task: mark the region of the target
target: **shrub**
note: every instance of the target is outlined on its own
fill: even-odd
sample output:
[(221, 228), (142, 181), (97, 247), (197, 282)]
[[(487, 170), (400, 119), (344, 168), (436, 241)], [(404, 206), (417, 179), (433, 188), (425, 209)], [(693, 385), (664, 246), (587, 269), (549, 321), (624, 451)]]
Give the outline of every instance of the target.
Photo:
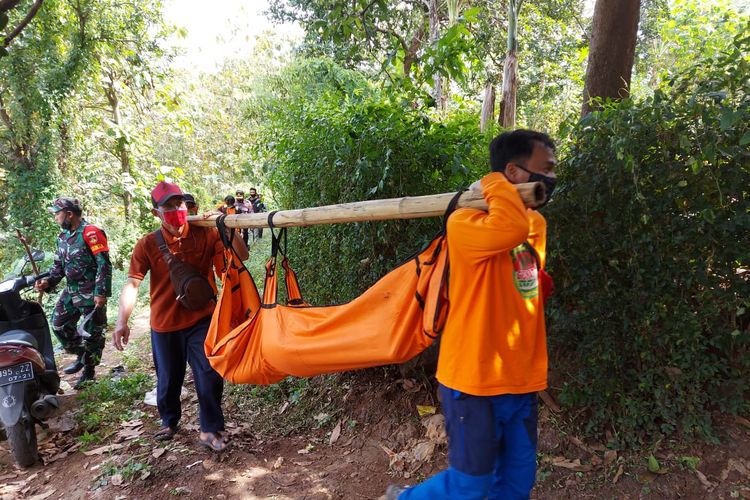
[[(447, 192), (466, 185), (487, 171), (486, 151), (490, 136), (479, 132), (477, 112), (457, 112), (443, 120), (433, 116), (431, 109), (416, 108), (408, 96), (374, 87), (357, 72), (345, 70), (326, 60), (301, 61), (265, 83), (271, 91), (261, 97), (254, 107), (262, 116), (261, 143), (267, 148), (259, 152), (278, 207), (284, 209), (308, 207), (365, 200)], [(410, 220), (332, 225), (290, 230), (292, 263), (299, 275), (307, 299), (318, 304), (350, 300), (429, 240), (439, 228), (439, 218), (428, 220)]]
[(711, 437), (711, 411), (747, 412), (750, 383), (750, 333), (747, 319), (750, 312), (750, 168), (750, 79), (750, 36), (736, 36), (732, 48), (689, 69), (645, 101), (610, 103), (573, 126), (561, 171), (561, 188), (549, 210), (551, 261), (559, 291), (550, 311), (550, 340), (554, 354), (553, 367), (560, 368), (565, 384), (560, 398), (566, 405), (589, 407), (588, 431), (614, 430), (622, 441), (639, 443), (650, 436), (680, 431)]

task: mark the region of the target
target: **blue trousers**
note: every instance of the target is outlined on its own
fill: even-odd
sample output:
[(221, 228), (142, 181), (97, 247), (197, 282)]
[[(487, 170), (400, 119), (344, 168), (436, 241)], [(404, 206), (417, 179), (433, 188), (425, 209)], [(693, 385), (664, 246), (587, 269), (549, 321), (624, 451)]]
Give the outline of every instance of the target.
[(153, 358), (157, 374), (157, 405), (163, 425), (176, 428), (181, 416), (181, 407), (180, 396), (186, 372), (186, 363), (190, 364), (198, 397), (200, 426), (201, 432), (216, 432), (224, 430), (224, 419), (221, 403), (223, 392), (223, 379), (210, 365), (204, 350), (204, 344), (210, 320), (209, 316), (188, 328), (174, 332), (162, 333), (151, 330), (151, 339)]
[(537, 420), (538, 405), (536, 393), (524, 394), (507, 394), (495, 396), (473, 396), (450, 389), (441, 384), (439, 388), (446, 424), (449, 448), (449, 468), (420, 484), (406, 490), (399, 496), (399, 500), (448, 500), (489, 499), (493, 500), (528, 499), (535, 480), (536, 468)]

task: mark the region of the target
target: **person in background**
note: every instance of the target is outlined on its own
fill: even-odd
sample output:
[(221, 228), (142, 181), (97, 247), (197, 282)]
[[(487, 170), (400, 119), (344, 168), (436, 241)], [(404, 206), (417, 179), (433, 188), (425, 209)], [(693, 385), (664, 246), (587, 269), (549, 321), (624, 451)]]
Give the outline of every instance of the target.
[(236, 201), (234, 197), (229, 195), (224, 198), (223, 203), (219, 205), (218, 210), (223, 214), (228, 215), (232, 215), (236, 214)]
[[(237, 214), (253, 213), (253, 206), (249, 201), (245, 200), (245, 195), (243, 190), (237, 190), (235, 197), (235, 206)], [(244, 243), (247, 245), (249, 241), (249, 228), (242, 228), (241, 230)]]
[[(63, 197), (55, 200), (48, 211), (54, 215), (55, 221), (62, 229), (57, 238), (57, 249), (49, 278), (37, 281), (35, 287), (39, 291), (53, 288), (65, 277), (66, 285), (55, 306), (52, 316), (52, 330), (66, 351), (78, 357), (73, 363), (63, 368), (63, 373), (72, 374), (84, 370), (74, 387), (78, 390), (84, 383), (95, 379), (95, 368), (100, 362), (105, 343), (104, 330), (106, 326), (106, 302), (111, 293), (112, 271), (106, 234), (101, 229), (82, 218), (82, 210), (78, 199)], [(81, 317), (85, 318), (83, 328), (89, 336), (84, 339), (78, 331), (77, 324)]]
[[(199, 444), (217, 452), (226, 449), (229, 444), (224, 432), (224, 417), (221, 405), (223, 390), (223, 379), (210, 366), (204, 350), (204, 343), (216, 301), (210, 301), (200, 310), (187, 309), (177, 298), (170, 276), (170, 271), (158, 243), (159, 235), (163, 238), (166, 250), (179, 260), (191, 266), (213, 283), (213, 269), (219, 274), (223, 266), (224, 247), (217, 229), (188, 225), (184, 193), (176, 184), (161, 181), (151, 192), (153, 215), (161, 221), (160, 228), (140, 239), (133, 250), (127, 280), (121, 292), (118, 318), (113, 336), (115, 348), (121, 351), (128, 344), (130, 333), (128, 323), (136, 303), (137, 291), (146, 274), (150, 271), (150, 305), (151, 343), (157, 375), (157, 404), (162, 426), (154, 436), (156, 440), (170, 440), (178, 430), (181, 413), (180, 395), (185, 375), (186, 363), (190, 365), (198, 398), (200, 426)], [(239, 238), (234, 238), (233, 247), (243, 261), (248, 257), (247, 248)]]
[(449, 293), (450, 309), (441, 339), (437, 372), (440, 397), (448, 435), (448, 469), (411, 488), (387, 487), (387, 500), (440, 499), (528, 499), (536, 478), (537, 414), (537, 392), (546, 389), (548, 364), (544, 313), (546, 230), (546, 220), (537, 210), (526, 209), (514, 185), (529, 182), (542, 182), (550, 196), (555, 185), (555, 145), (547, 135), (529, 129), (502, 133), (490, 142), (490, 172), (478, 183), (488, 206), (487, 211), (462, 207), (450, 215), (447, 222), (448, 255), (450, 262)]
[(199, 210), (199, 206), (196, 201), (193, 195), (189, 193), (184, 193), (184, 198), (188, 213), (189, 216), (198, 215)]
[[(249, 194), (249, 198), (253, 208), (253, 212), (256, 213), (266, 212), (266, 207), (262, 200), (262, 198), (257, 192), (256, 188), (250, 188), (248, 192)], [(262, 238), (263, 228), (256, 228), (252, 230), (254, 239), (258, 239)]]

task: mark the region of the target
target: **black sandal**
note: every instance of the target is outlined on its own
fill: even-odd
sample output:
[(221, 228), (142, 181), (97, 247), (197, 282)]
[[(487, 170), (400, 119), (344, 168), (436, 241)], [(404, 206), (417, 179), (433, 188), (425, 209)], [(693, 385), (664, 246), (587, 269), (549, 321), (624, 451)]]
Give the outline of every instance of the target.
[(176, 429), (171, 427), (166, 426), (159, 429), (154, 435), (154, 439), (157, 441), (167, 441), (172, 440), (176, 433)]

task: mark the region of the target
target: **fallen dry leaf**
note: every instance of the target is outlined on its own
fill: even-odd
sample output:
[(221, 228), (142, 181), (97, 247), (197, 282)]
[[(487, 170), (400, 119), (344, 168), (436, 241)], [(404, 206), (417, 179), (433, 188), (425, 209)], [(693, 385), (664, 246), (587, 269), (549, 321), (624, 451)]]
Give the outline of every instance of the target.
[(314, 445), (313, 445), (310, 443), (304, 448), (297, 451), (298, 454), (308, 454), (314, 449)]
[(121, 424), (122, 427), (139, 427), (143, 425), (143, 424), (142, 420), (138, 419), (137, 419), (129, 421), (123, 422)]
[(567, 437), (570, 442), (585, 452), (593, 454), (593, 450), (586, 445), (582, 440), (575, 436), (569, 435)]
[(111, 476), (110, 481), (113, 486), (121, 486), (123, 483), (123, 478), (121, 474), (115, 474)]
[(284, 458), (282, 457), (278, 457), (274, 463), (272, 467), (275, 470), (279, 469), (282, 465), (284, 461)]
[(750, 466), (738, 460), (732, 458), (728, 460), (726, 468), (722, 471), (721, 476), (721, 481), (726, 481), (731, 471), (737, 471), (741, 475), (745, 477), (750, 477)]
[(329, 445), (333, 445), (339, 438), (341, 434), (341, 426), (342, 422), (340, 419), (338, 422), (331, 433), (331, 435), (329, 439)]
[(438, 444), (447, 444), (447, 436), (445, 428), (445, 420), (443, 414), (436, 414), (422, 420), (422, 425), (426, 426), (426, 437), (432, 441), (436, 442)]
[(144, 480), (151, 476), (151, 471), (146, 470), (142, 472), (139, 479)]
[(39, 494), (29, 497), (29, 499), (27, 500), (43, 500), (49, 497), (55, 493), (56, 491), (55, 489), (51, 489)]
[(702, 472), (696, 469), (694, 469), (694, 471), (705, 489), (709, 492), (712, 491), (715, 485), (710, 481), (707, 478)]
[(561, 410), (560, 406), (558, 405), (552, 397), (548, 392), (544, 390), (537, 393), (539, 397), (549, 409), (555, 413), (559, 413)]
[(61, 452), (55, 455), (50, 458), (45, 459), (45, 463), (52, 463), (56, 461), (67, 457), (70, 454), (66, 451)]
[(617, 456), (617, 451), (615, 450), (607, 450), (604, 454), (604, 460), (603, 462), (604, 466), (608, 466), (614, 462), (616, 460)]
[(57, 432), (68, 432), (76, 427), (75, 420), (71, 412), (67, 412), (67, 413), (51, 419), (47, 420), (47, 424), (52, 431)]
[(560, 456), (553, 457), (550, 461), (551, 465), (579, 472), (588, 472), (592, 470), (592, 465), (588, 464), (581, 464), (580, 459), (568, 460), (567, 458)]
[(83, 454), (88, 456), (99, 455), (113, 451), (125, 447), (125, 445), (117, 443), (118, 444), (112, 444), (104, 446), (88, 451), (84, 451)]
[(158, 458), (160, 457), (167, 451), (166, 448), (162, 448), (161, 447), (153, 449), (152, 454), (152, 455), (154, 458)]
[(308, 466), (312, 464), (314, 462), (312, 461), (303, 461), (305, 462), (298, 461), (295, 461), (291, 462), (295, 465), (300, 466)]
[(412, 453), (415, 461), (421, 462), (425, 462), (429, 461), (432, 457), (434, 453), (436, 447), (436, 443), (432, 441), (424, 441), (419, 443), (413, 448)]
[(141, 428), (125, 428), (118, 431), (116, 438), (118, 441), (138, 439), (143, 433), (145, 431)]
[(623, 465), (620, 465), (613, 479), (613, 484), (616, 484), (622, 475), (624, 471), (624, 469)]

